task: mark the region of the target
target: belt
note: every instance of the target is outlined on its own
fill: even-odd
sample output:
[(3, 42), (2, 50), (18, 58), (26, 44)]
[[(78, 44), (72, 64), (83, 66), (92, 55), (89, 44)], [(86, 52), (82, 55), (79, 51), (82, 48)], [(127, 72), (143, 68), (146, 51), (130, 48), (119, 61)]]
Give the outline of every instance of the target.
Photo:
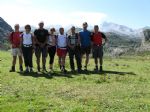
[(57, 47), (60, 49), (68, 49), (65, 47)]
[(23, 44), (24, 47), (32, 47), (32, 44), (28, 45), (27, 44)]
[(94, 46), (101, 46), (103, 45), (94, 44)]
[(48, 44), (48, 47), (55, 47), (57, 45), (52, 45)]

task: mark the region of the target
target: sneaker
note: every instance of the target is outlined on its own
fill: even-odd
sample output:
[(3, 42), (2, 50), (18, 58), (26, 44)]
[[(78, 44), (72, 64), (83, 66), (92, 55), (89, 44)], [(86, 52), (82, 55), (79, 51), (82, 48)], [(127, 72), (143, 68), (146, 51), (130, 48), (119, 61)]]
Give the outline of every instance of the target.
[(67, 73), (67, 71), (63, 66), (61, 69), (61, 72), (66, 73)]
[(21, 72), (23, 71), (23, 67), (21, 65), (19, 69), (20, 69), (20, 73)]
[(15, 67), (13, 65), (12, 68), (8, 71), (11, 72), (15, 72)]
[(101, 66), (100, 65), (100, 70), (98, 71), (102, 72), (103, 71), (103, 67)]

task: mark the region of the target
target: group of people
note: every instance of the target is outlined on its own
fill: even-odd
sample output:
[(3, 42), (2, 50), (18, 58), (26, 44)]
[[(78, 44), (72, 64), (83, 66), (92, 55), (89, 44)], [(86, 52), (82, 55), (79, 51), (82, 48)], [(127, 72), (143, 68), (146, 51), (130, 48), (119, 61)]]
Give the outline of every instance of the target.
[[(22, 55), (23, 55), (25, 67), (26, 67), (25, 72), (33, 72), (33, 64), (32, 59), (33, 55), (33, 51), (35, 52), (37, 67), (38, 72), (40, 72), (41, 70), (40, 62), (42, 54), (42, 70), (47, 72), (46, 67), (46, 59), (48, 54), (50, 58), (49, 63), (49, 67), (50, 71), (53, 71), (53, 67), (55, 55), (57, 53), (58, 58), (58, 62), (60, 69), (63, 73), (66, 73), (67, 71), (65, 67), (65, 62), (67, 53), (69, 54), (70, 66), (71, 71), (75, 73), (75, 68), (74, 59), (74, 57), (77, 63), (77, 71), (80, 73), (84, 69), (86, 72), (88, 66), (91, 50), (92, 48), (93, 55), (95, 62), (95, 71), (100, 71), (100, 72), (104, 69), (102, 68), (103, 62), (103, 45), (107, 42), (107, 38), (106, 37), (103, 33), (99, 31), (99, 26), (97, 25), (94, 26), (94, 30), (95, 31), (91, 32), (87, 30), (88, 26), (87, 22), (83, 22), (83, 30), (78, 33), (76, 33), (76, 29), (73, 25), (71, 28), (69, 34), (65, 34), (64, 29), (63, 27), (59, 28), (59, 34), (56, 34), (56, 32), (55, 28), (51, 28), (50, 31), (46, 30), (44, 27), (44, 22), (40, 22), (39, 24), (39, 28), (34, 31), (34, 33), (31, 33), (31, 26), (26, 24), (24, 32), (20, 32), (19, 29), (19, 24), (14, 25), (14, 31), (10, 34), (9, 38), (12, 46), (12, 54), (13, 58), (12, 65), (10, 72), (15, 72), (16, 59), (18, 55), (19, 59), (20, 71), (23, 71), (23, 64)], [(85, 65), (83, 69), (82, 64), (82, 62), (83, 56), (85, 53)]]

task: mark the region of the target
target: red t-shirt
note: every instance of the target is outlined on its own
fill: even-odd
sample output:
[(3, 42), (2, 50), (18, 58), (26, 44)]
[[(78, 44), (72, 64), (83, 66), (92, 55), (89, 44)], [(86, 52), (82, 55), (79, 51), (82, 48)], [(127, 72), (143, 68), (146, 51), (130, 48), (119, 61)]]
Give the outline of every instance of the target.
[(12, 48), (16, 48), (20, 46), (20, 42), (21, 32), (12, 32), (10, 36), (10, 40), (12, 45)]
[(92, 41), (94, 45), (102, 45), (102, 38), (103, 38), (101, 33), (99, 32), (97, 33), (93, 33), (92, 37)]

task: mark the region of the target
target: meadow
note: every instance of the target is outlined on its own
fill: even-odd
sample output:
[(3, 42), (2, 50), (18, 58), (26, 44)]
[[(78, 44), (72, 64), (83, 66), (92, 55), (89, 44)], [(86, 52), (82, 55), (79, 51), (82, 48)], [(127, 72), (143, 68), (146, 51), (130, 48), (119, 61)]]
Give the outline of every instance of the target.
[[(59, 72), (59, 68), (57, 64), (57, 58), (55, 58), (55, 72), (50, 76), (46, 73), (37, 74), (36, 71), (35, 57), (34, 60), (34, 73), (30, 73), (26, 74), (24, 73), (20, 73), (18, 67), (18, 61), (16, 67), (17, 71), (13, 73), (10, 73), (9, 70), (11, 66), (11, 56), (10, 52), (0, 51), (0, 79), (1, 96), (0, 100), (1, 104), (0, 108), (1, 112), (150, 112), (150, 55), (149, 53), (131, 56), (123, 56), (118, 58), (106, 57), (104, 59), (104, 73), (94, 73), (93, 70), (95, 65), (93, 59), (91, 59), (88, 68), (90, 72), (80, 74), (76, 74), (69, 73), (66, 75), (64, 75)], [(69, 71), (69, 61), (67, 56), (66, 66)], [(48, 63), (47, 66), (48, 69)]]

